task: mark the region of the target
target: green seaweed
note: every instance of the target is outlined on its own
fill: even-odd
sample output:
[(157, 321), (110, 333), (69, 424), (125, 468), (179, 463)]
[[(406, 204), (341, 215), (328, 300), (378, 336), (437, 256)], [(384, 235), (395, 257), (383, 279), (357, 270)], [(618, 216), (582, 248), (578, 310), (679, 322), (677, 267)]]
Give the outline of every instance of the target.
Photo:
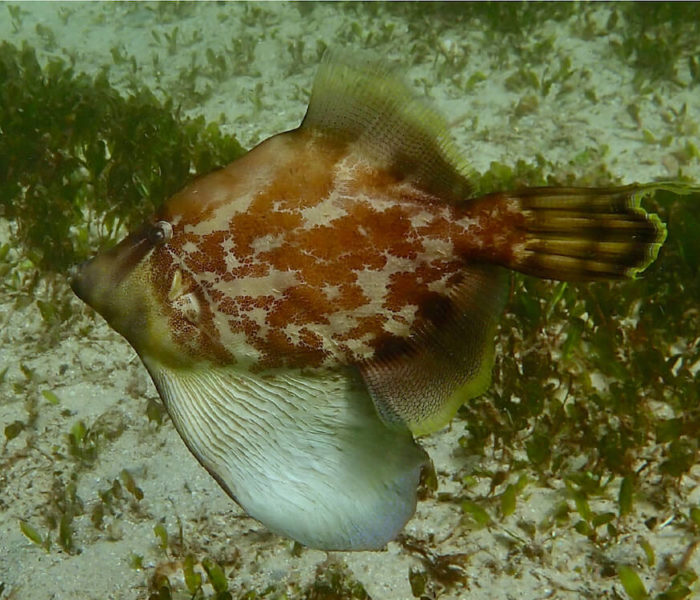
[(51, 545), (50, 534), (48, 534), (44, 537), (31, 525), (27, 522), (20, 519), (19, 522), (19, 526), (22, 533), (32, 542), (43, 549), (47, 552), (50, 550)]
[(369, 600), (369, 596), (360, 582), (355, 580), (345, 565), (341, 563), (328, 561), (327, 563), (322, 563), (317, 567), (315, 581), (302, 591), (300, 598), (304, 600), (333, 600), (337, 599), (350, 600)]
[(633, 64), (637, 71), (636, 83), (640, 87), (647, 82), (669, 81), (683, 86), (679, 79), (679, 68), (685, 63), (691, 75), (691, 85), (700, 82), (696, 68), (697, 46), (697, 37), (693, 29), (684, 25), (697, 22), (697, 7), (690, 3), (658, 3), (644, 4), (635, 2), (617, 5), (624, 18), (624, 26), (620, 25), (619, 30), (622, 36), (622, 42), (612, 41), (611, 45), (615, 53), (622, 59)]
[(632, 600), (644, 600), (648, 598), (648, 594), (640, 578), (635, 570), (631, 567), (624, 565), (620, 565), (618, 568), (618, 575), (628, 597)]
[(97, 247), (112, 243), (128, 228), (135, 226), (196, 173), (208, 172), (236, 158), (243, 152), (235, 138), (223, 136), (216, 125), (206, 125), (203, 118), (191, 119), (182, 117), (171, 101), (161, 102), (146, 88), (136, 88), (126, 99), (110, 85), (104, 72), (93, 77), (76, 73), (60, 59), (52, 59), (45, 67), (40, 64), (33, 49), (26, 44), (20, 49), (4, 41), (0, 46), (0, 121), (2, 128), (0, 139), (0, 209), (5, 217), (15, 223), (14, 234), (25, 255), (41, 272), (64, 272), (68, 267), (89, 257)]
[(166, 551), (168, 547), (168, 535), (167, 531), (165, 527), (162, 523), (158, 523), (154, 526), (153, 531), (159, 541), (158, 546), (161, 550)]

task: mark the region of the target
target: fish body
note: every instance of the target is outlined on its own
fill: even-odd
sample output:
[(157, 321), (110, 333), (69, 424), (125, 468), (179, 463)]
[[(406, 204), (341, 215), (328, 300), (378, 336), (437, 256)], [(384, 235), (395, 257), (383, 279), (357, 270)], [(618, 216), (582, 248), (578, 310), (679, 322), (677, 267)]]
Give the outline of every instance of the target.
[(168, 247), (156, 250), (153, 288), (159, 290), (178, 344), (190, 344), (196, 356), (225, 362), (238, 361), (253, 369), (284, 367), (332, 367), (374, 360), (393, 339), (408, 338), (463, 278), (464, 264), (471, 256), (504, 254), (506, 258), (514, 244), (507, 220), (523, 217), (508, 210), (507, 202), (490, 204), (484, 209), (462, 211), (366, 163), (361, 156), (311, 132), (297, 131), (274, 136), (225, 169), (191, 184), (167, 203), (156, 218), (174, 228)]
[(181, 437), (200, 462), (244, 509), (271, 529), (313, 547), (339, 550), (378, 549), (395, 537), (414, 512), (420, 472), (429, 460), (414, 438), (445, 426), (463, 402), (485, 391), (490, 378), (496, 321), (505, 301), (508, 268), (544, 277), (578, 280), (615, 279), (632, 276), (653, 261), (666, 234), (659, 220), (639, 207), (639, 197), (653, 186), (632, 186), (608, 189), (534, 188), (473, 198), (468, 176), (441, 117), (409, 92), (402, 82), (383, 66), (338, 59), (322, 63), (305, 119), (299, 128), (270, 138), (227, 167), (196, 180), (167, 201), (150, 221), (115, 247), (80, 267), (73, 276), (72, 288), (133, 345), (149, 371)]

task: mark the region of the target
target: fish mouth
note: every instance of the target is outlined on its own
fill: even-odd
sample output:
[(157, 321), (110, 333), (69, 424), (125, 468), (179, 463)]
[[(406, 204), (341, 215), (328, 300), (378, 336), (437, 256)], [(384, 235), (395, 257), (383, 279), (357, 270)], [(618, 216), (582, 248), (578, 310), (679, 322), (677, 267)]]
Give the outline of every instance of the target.
[(78, 298), (89, 304), (87, 297), (87, 291), (91, 286), (87, 280), (86, 274), (90, 270), (86, 268), (91, 261), (87, 260), (79, 264), (71, 266), (68, 273), (68, 281), (71, 288)]
[(71, 267), (69, 274), (69, 285), (77, 297), (100, 314), (109, 321), (115, 309), (114, 302), (116, 290), (111, 267), (112, 261), (104, 255), (98, 255), (93, 258)]
[(70, 268), (68, 275), (70, 287), (79, 298), (105, 316), (105, 311), (112, 303), (114, 294), (120, 285), (144, 258), (153, 247), (142, 230), (129, 236), (114, 247)]

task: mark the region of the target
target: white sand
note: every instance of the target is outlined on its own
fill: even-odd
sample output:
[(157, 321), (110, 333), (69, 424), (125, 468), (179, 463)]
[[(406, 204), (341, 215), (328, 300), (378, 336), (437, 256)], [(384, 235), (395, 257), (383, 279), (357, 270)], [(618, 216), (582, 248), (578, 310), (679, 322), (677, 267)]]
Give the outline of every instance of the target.
[[(611, 172), (628, 182), (677, 177), (680, 162), (674, 152), (697, 139), (700, 108), (697, 89), (681, 89), (662, 82), (653, 93), (637, 94), (632, 83), (634, 70), (611, 56), (605, 27), (611, 7), (603, 5), (582, 8), (599, 26), (599, 35), (585, 41), (577, 36), (585, 19), (576, 16), (567, 23), (544, 22), (534, 34), (529, 47), (552, 36), (556, 59), (527, 65), (539, 76), (559, 69), (559, 55), (571, 57), (571, 89), (555, 86), (528, 115), (513, 116), (521, 94), (508, 91), (503, 82), (520, 66), (516, 50), (488, 40), (476, 24), (431, 18), (409, 29), (407, 20), (376, 5), (204, 4), (186, 7), (178, 15), (169, 4), (20, 4), (22, 23), (15, 32), (7, 6), (0, 5), (0, 39), (44, 48), (51, 35), (36, 33), (38, 23), (52, 32), (55, 40), (41, 56), (74, 56), (77, 70), (92, 72), (113, 63), (113, 46), (137, 60), (136, 80), (159, 88), (162, 97), (182, 90), (177, 74), (193, 60), (207, 65), (206, 48), (219, 52), (255, 44), (254, 59), (244, 68), (240, 57), (232, 57), (243, 73), (220, 83), (200, 77), (197, 86), (215, 85), (211, 98), (187, 112), (215, 121), (221, 112), (245, 147), (298, 124), (304, 113), (321, 41), (330, 46), (357, 47), (395, 27), (376, 47), (377, 52), (406, 65), (407, 77), (453, 121), (456, 140), (477, 170), (485, 170), (492, 161), (532, 160), (538, 152), (564, 168), (582, 152), (607, 146), (606, 162)], [(268, 598), (295, 597), (327, 559), (344, 563), (375, 600), (412, 598), (408, 570), (423, 568), (420, 559), (394, 542), (382, 553), (332, 554), (307, 549), (294, 557), (291, 542), (277, 538), (242, 513), (195, 461), (167, 420), (159, 429), (147, 422), (144, 399), (157, 396), (134, 351), (101, 320), (84, 335), (77, 332), (91, 319), (76, 299), (74, 307), (84, 315), (56, 344), (36, 352), (45, 330), (34, 303), (18, 310), (10, 297), (0, 298), (0, 369), (9, 368), (0, 390), (0, 425), (26, 419), (25, 401), (31, 394), (39, 398), (36, 425), (2, 447), (0, 454), (0, 591), (1, 599), (144, 599), (155, 568), (165, 569), (174, 552), (161, 552), (152, 528), (160, 521), (179, 544), (178, 522), (182, 522), (184, 548), (178, 555), (210, 556), (224, 566), (235, 598), (242, 590), (277, 588)], [(462, 585), (426, 592), (426, 597), (502, 600), (546, 598), (569, 599), (626, 597), (617, 576), (600, 565), (620, 562), (637, 566), (649, 591), (657, 594), (669, 584), (655, 576), (664, 561), (678, 561), (696, 539), (678, 523), (679, 516), (700, 503), (699, 466), (674, 495), (677, 504), (660, 509), (639, 498), (633, 515), (622, 523), (619, 541), (597, 549), (568, 524), (527, 540), (516, 522), (539, 523), (562, 498), (563, 482), (552, 490), (529, 485), (512, 516), (487, 528), (471, 531), (461, 527), (462, 513), (457, 503), (422, 502), (406, 533), (427, 540), (435, 555), (463, 553)], [(73, 539), (78, 552), (70, 556), (60, 549), (54, 529), (49, 553), (32, 544), (20, 531), (17, 519), (25, 519), (45, 535), (53, 497), (61, 497), (72, 472), (85, 513), (75, 518)], [(424, 440), (438, 470), (440, 491), (459, 492), (459, 478), (477, 466), (457, 449), (464, 425), (457, 421), (450, 429)], [(96, 463), (79, 470), (67, 453), (66, 435), (76, 421), (123, 424), (123, 434), (102, 443)], [(100, 531), (93, 526), (89, 514), (100, 502), (97, 491), (107, 489), (126, 467), (144, 493), (142, 501), (116, 500)], [(669, 132), (676, 136), (671, 146), (647, 143), (626, 107), (637, 104), (642, 126), (659, 139)], [(446, 75), (445, 54), (457, 57), (468, 47), (469, 59), (456, 79)], [(125, 86), (131, 69), (128, 63), (111, 69), (112, 82)], [(468, 94), (458, 87), (479, 70), (488, 77)], [(656, 551), (656, 566), (646, 566), (640, 541), (647, 540)], [(288, 45), (304, 41), (303, 64), (295, 64)], [(596, 509), (615, 511), (616, 484)], [(12, 387), (25, 381), (20, 364), (34, 370), (34, 381), (23, 389)], [(684, 173), (700, 180), (698, 159), (682, 166)], [(165, 37), (178, 28), (178, 44), (170, 55)], [(38, 394), (51, 389), (61, 400), (55, 407)], [(687, 105), (687, 115), (668, 122), (662, 117)], [(700, 573), (700, 553), (694, 552), (686, 565)], [(650, 532), (643, 523), (652, 516), (665, 524)], [(144, 570), (130, 567), (130, 555), (142, 555)], [(585, 87), (596, 90), (597, 104), (582, 95)], [(156, 53), (161, 63), (158, 85), (152, 58)], [(480, 468), (497, 470), (500, 464), (494, 457)], [(472, 490), (476, 497), (488, 491), (484, 482)], [(643, 475), (653, 482), (659, 475), (648, 471)], [(3, 225), (0, 243), (8, 237)]]

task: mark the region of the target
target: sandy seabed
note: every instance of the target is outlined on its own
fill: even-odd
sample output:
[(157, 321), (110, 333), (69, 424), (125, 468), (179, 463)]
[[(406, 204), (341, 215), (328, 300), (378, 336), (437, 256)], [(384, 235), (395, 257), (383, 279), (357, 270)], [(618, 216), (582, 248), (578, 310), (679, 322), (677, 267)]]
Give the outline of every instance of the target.
[[(34, 303), (19, 309), (13, 298), (0, 298), (0, 370), (8, 366), (0, 397), (0, 425), (25, 418), (25, 396), (12, 385), (25, 379), (20, 364), (34, 371), (30, 393), (52, 390), (60, 400), (56, 406), (42, 399), (35, 427), (4, 443), (0, 455), (0, 599), (145, 599), (154, 572), (181, 573), (177, 561), (187, 554), (214, 557), (225, 569), (234, 598), (245, 590), (269, 591), (265, 597), (304, 597), (301, 591), (331, 564), (342, 564), (375, 600), (413, 598), (408, 572), (425, 570), (426, 561), (450, 563), (458, 584), (428, 588), (424, 597), (502, 600), (605, 598), (626, 597), (618, 577), (590, 558), (599, 551), (569, 525), (526, 540), (516, 523), (540, 523), (561, 499), (562, 487), (528, 486), (512, 515), (486, 528), (466, 528), (459, 504), (430, 499), (421, 502), (405, 533), (428, 543), (428, 558), (395, 541), (384, 552), (330, 553), (296, 548), (242, 513), (192, 457), (167, 419), (160, 428), (148, 422), (145, 399), (158, 397), (137, 356), (100, 318), (84, 338), (69, 332), (50, 348), (37, 354), (43, 324)], [(552, 162), (567, 165), (587, 150), (607, 147), (606, 163), (611, 173), (629, 182), (676, 177), (680, 166), (675, 151), (698, 134), (691, 131), (687, 139), (663, 119), (657, 103), (680, 113), (685, 104), (688, 121), (700, 122), (698, 89), (662, 83), (651, 94), (639, 94), (633, 83), (635, 70), (612, 56), (606, 28), (612, 5), (583, 6), (566, 21), (544, 21), (533, 35), (532, 45), (553, 38), (553, 53), (525, 66), (538, 74), (555, 72), (562, 56), (569, 56), (574, 75), (533, 104), (505, 83), (525, 60), (517, 48), (501, 48), (476, 24), (454, 18), (421, 18), (379, 5), (202, 3), (178, 9), (169, 4), (55, 3), (0, 4), (0, 39), (19, 45), (25, 40), (39, 50), (40, 59), (74, 57), (76, 70), (92, 73), (109, 64), (111, 81), (125, 89), (130, 77), (152, 87), (160, 97), (182, 93), (178, 75), (192, 63), (207, 65), (207, 50), (241, 54), (230, 59), (237, 73), (222, 82), (203, 79), (196, 85), (215, 87), (201, 105), (186, 107), (186, 113), (213, 121), (225, 114), (224, 128), (248, 148), (271, 135), (299, 125), (322, 47), (369, 47), (405, 67), (407, 79), (448, 116), (458, 145), (476, 171), (487, 170), (492, 160), (510, 164), (542, 154)], [(641, 502), (616, 545), (606, 548), (609, 563), (642, 564), (641, 540), (654, 546), (658, 562), (678, 560), (694, 543), (691, 535), (674, 524), (672, 511)], [(21, 518), (46, 536), (45, 514), (72, 482), (85, 510), (74, 522), (74, 553), (62, 551), (52, 530), (52, 545), (48, 553), (28, 540), (18, 527)], [(460, 492), (460, 480), (477, 466), (458, 449), (463, 427), (457, 418), (453, 426), (422, 441), (435, 463), (440, 492)], [(66, 453), (66, 435), (78, 420), (111, 428), (115, 435), (101, 446), (96, 463), (78, 470)], [(126, 468), (144, 494), (138, 501), (124, 489), (99, 530), (91, 523), (91, 510), (101, 501), (98, 492), (112, 487)], [(700, 505), (699, 467), (682, 481), (677, 510)], [(170, 534), (172, 548), (163, 552), (153, 529), (160, 522)], [(642, 128), (661, 140), (668, 131), (677, 138), (672, 147), (647, 143)], [(584, 40), (578, 33), (585, 21), (598, 24), (600, 34)], [(683, 166), (684, 173), (700, 181), (698, 160)], [(448, 67), (467, 51), (469, 58), (458, 73)], [(693, 553), (686, 564), (700, 573), (700, 552)], [(475, 72), (486, 75), (466, 92), (463, 88)], [(479, 468), (499, 470), (497, 455)], [(654, 516), (661, 525), (651, 532), (643, 523)], [(8, 223), (0, 223), (0, 244), (8, 238)], [(19, 6), (21, 19), (10, 18), (9, 6)], [(117, 54), (135, 58), (135, 72), (130, 59), (115, 65)], [(646, 577), (643, 584), (656, 591), (654, 579)], [(631, 102), (639, 108), (636, 119), (629, 109)], [(95, 317), (85, 312), (83, 324)]]

